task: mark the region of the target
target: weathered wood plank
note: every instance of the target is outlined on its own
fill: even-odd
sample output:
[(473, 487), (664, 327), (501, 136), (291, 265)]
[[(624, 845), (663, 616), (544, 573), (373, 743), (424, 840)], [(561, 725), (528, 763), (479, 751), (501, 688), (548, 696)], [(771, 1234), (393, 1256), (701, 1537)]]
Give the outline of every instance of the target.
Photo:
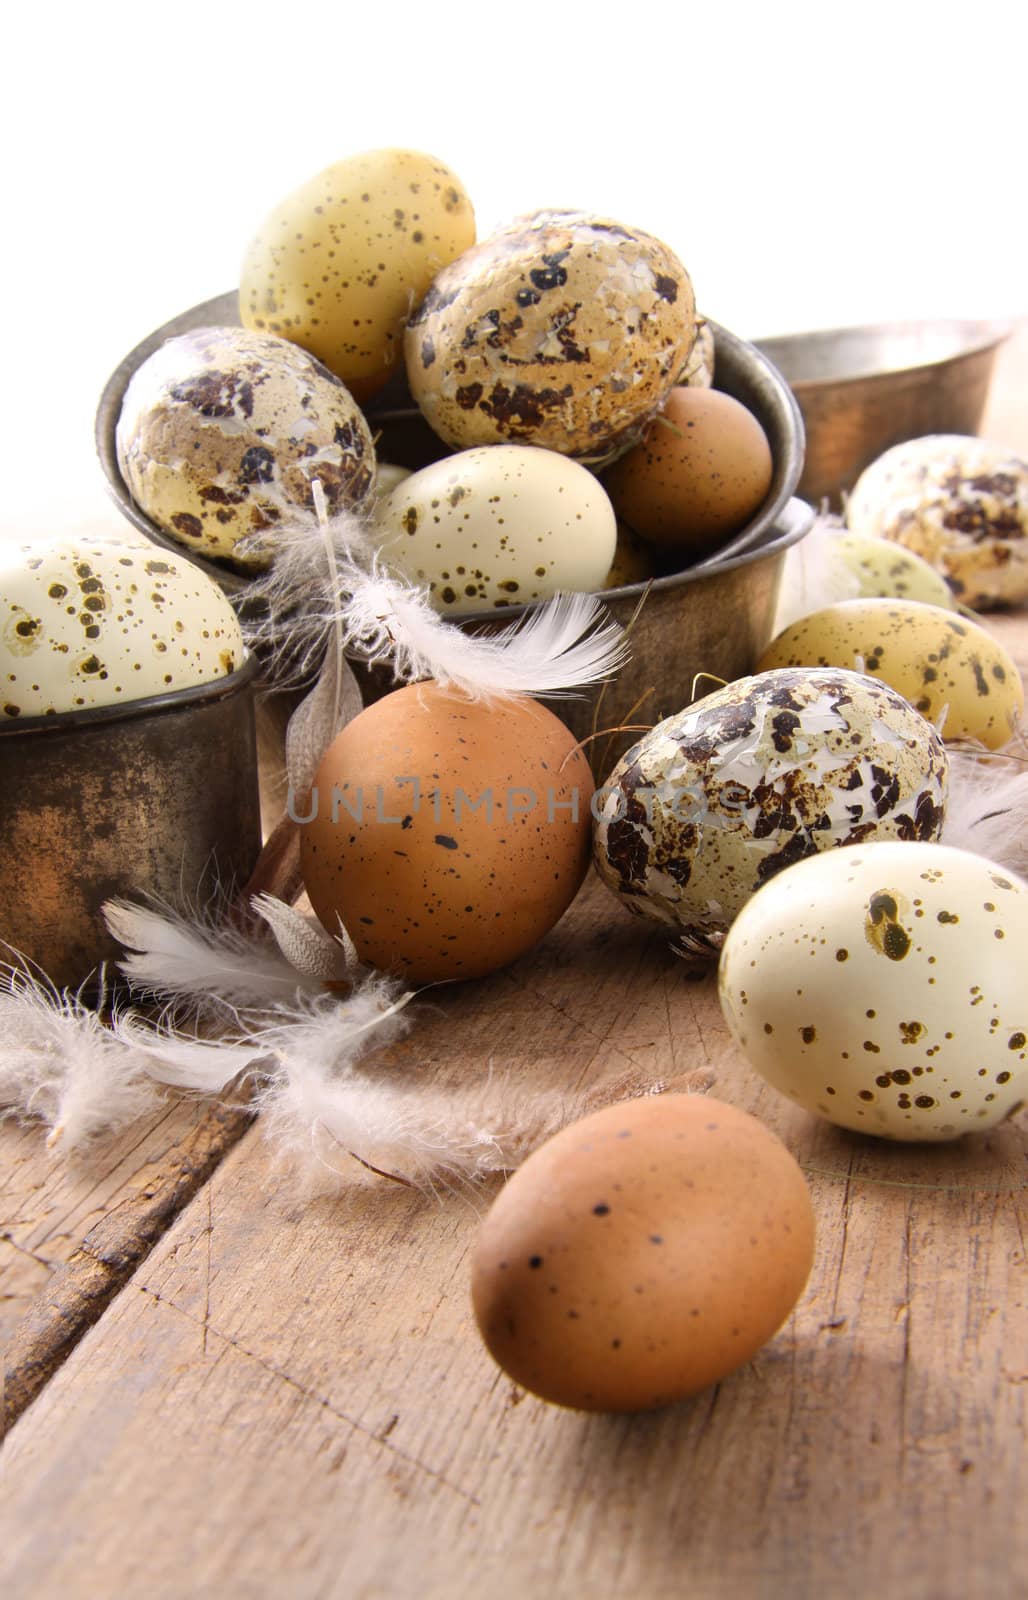
[[(204, 1105), (172, 1101), (160, 1116), (121, 1135), (88, 1160), (69, 1163), (46, 1158), (38, 1128), (0, 1128), (0, 1161), (4, 1175), (4, 1218), (0, 1233), (0, 1303), (4, 1384), (2, 1429), (9, 1428), (110, 1302), (162, 1234), (249, 1125), (250, 1114), (240, 1107)], [(25, 1216), (7, 1212), (6, 1206), (12, 1199)]]
[(489, 1058), (563, 1082), (640, 1063), (653, 1075), (714, 1063), (719, 1093), (775, 1125), (808, 1168), (820, 1227), (812, 1282), (788, 1325), (752, 1365), (707, 1394), (658, 1416), (617, 1419), (563, 1414), (513, 1390), (481, 1349), (468, 1308), (467, 1257), (483, 1195), (430, 1200), (356, 1173), (336, 1198), (305, 1202), (293, 1176), (270, 1161), (257, 1128), (231, 1153), (9, 1436), (1, 1458), (9, 1481), (0, 1521), (14, 1595), (89, 1595), (145, 1585), (149, 1595), (341, 1597), (520, 1594), (732, 1597), (795, 1594), (938, 1596), (1009, 1592), (1009, 1576), (1028, 1555), (1015, 1507), (1025, 1486), (1023, 1324), (1026, 1131), (1022, 1121), (950, 1148), (902, 1149), (849, 1136), (805, 1116), (754, 1079), (727, 1040), (711, 978), (700, 983), (592, 884), (542, 950), (488, 984), (438, 992), (431, 1015), (400, 1049), (424, 1071), (480, 1073)]

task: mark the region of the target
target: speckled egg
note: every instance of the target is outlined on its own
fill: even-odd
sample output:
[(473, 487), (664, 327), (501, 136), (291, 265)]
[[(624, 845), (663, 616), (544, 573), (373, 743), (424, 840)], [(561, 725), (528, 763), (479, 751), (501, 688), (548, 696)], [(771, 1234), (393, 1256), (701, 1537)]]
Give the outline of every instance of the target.
[(691, 387), (708, 388), (713, 384), (715, 369), (715, 344), (713, 332), (709, 323), (705, 318), (697, 315), (695, 340), (687, 364), (678, 380), (679, 384)]
[(883, 842), (805, 860), (768, 884), (743, 909), (726, 938), (719, 968), (720, 997), (726, 1021), (754, 1069), (793, 1101), (843, 1127), (898, 1140), (943, 1140), (996, 1126), (1028, 1092), (1028, 992), (1023, 957), (1028, 944), (1028, 884), (980, 856), (936, 844)]
[(899, 547), (890, 540), (867, 534), (841, 532), (831, 540), (830, 552), (856, 579), (855, 595), (907, 599), (955, 610), (957, 603), (948, 583), (938, 571), (914, 551)]
[[(273, 553), (275, 525), (286, 517), (313, 510), (312, 479), (320, 479), (330, 512), (360, 508), (371, 495), (375, 474), (374, 446), (366, 421), (346, 387), (307, 353), (286, 340), (230, 327), (215, 327), (184, 334), (167, 341), (137, 369), (127, 389), (116, 431), (119, 467), (135, 502), (168, 536), (205, 557), (232, 558), (244, 566), (265, 566)], [(270, 530), (245, 555), (237, 549), (241, 539)]]
[(742, 528), (763, 503), (772, 482), (773, 464), (770, 445), (758, 419), (737, 399), (713, 388), (675, 386), (662, 409), (648, 425), (640, 442), (608, 468), (603, 480), (616, 511), (643, 538), (688, 560), (711, 552)]
[(582, 1410), (624, 1412), (667, 1406), (716, 1382), (751, 1358), (785, 1321), (803, 1290), (814, 1256), (814, 1218), (807, 1185), (795, 1160), (769, 1128), (735, 1107), (702, 1096), (666, 1095), (611, 1106), (570, 1125), (529, 1156), (496, 1198), (480, 1229), (472, 1260), (472, 1299), (479, 1329), (490, 1354), (515, 1382), (549, 1402)]
[(516, 220), (464, 254), (441, 272), (408, 325), (404, 347), (410, 390), (435, 433), (458, 448), (505, 442), (544, 446), (595, 464), (610, 457), (633, 441), (687, 366), (695, 338), (695, 304), (688, 273), (670, 249), (648, 234), (599, 217), (571, 211), (542, 211)]
[(977, 610), (1018, 605), (1028, 600), (1028, 463), (1004, 448), (973, 436), (931, 435), (892, 447), (863, 472), (847, 502), (846, 519), (853, 532), (883, 536), (917, 553), (942, 574), (960, 601)]
[(246, 252), (240, 281), (240, 312), (245, 327), (282, 335), (312, 352), (363, 400), (380, 387), (403, 359), (403, 329), (411, 307), (421, 300), (439, 270), (475, 242), (475, 222), (471, 203), (458, 177), (446, 164), (423, 152), (389, 148), (358, 153), (325, 169), (279, 203), (262, 224)]
[(591, 592), (602, 588), (616, 552), (616, 518), (604, 489), (585, 467), (556, 452), (527, 446), (485, 446), (448, 456), (407, 477), (377, 505), (372, 529), (385, 562), (415, 582), (428, 584), (433, 606), (444, 615), (459, 615), (546, 599), (561, 591)]
[(758, 662), (758, 670), (787, 666), (836, 666), (859, 669), (891, 685), (934, 723), (943, 718), (942, 731), (947, 739), (970, 738), (996, 750), (1009, 740), (1024, 709), (1024, 690), (1018, 669), (1007, 651), (979, 625), (948, 610), (919, 602), (879, 598), (860, 598), (834, 603), (791, 624), (772, 641)]
[(335, 934), (341, 919), (363, 961), (416, 982), (471, 978), (496, 970), (531, 948), (557, 922), (573, 898), (587, 870), (593, 785), (587, 761), (568, 729), (547, 708), (524, 696), (477, 703), (428, 681), (398, 690), (369, 706), (336, 737), (318, 768), (310, 818), (300, 830), (304, 882), (317, 916)]
[(230, 674), (244, 662), (244, 648), (238, 621), (222, 591), (192, 564), (137, 540), (77, 536), (21, 544), (0, 542), (0, 713), (6, 721), (115, 705), (210, 682)]
[(599, 876), (630, 910), (679, 930), (694, 944), (716, 944), (750, 897), (780, 871), (806, 856), (873, 838), (936, 839), (942, 827), (947, 790), (949, 760), (934, 729), (894, 690), (865, 676), (836, 669), (814, 671), (781, 669), (736, 681), (658, 725), (626, 753), (597, 794), (594, 857)]

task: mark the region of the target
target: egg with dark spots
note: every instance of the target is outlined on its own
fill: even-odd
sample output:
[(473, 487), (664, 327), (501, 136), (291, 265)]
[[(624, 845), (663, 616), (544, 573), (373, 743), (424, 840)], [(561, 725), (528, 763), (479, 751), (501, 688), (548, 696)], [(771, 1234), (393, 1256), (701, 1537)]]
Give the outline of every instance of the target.
[(758, 661), (758, 671), (781, 667), (834, 666), (855, 669), (887, 682), (939, 728), (946, 740), (970, 738), (996, 750), (1012, 737), (1024, 710), (1024, 689), (1020, 674), (1009, 653), (980, 624), (944, 608), (911, 600), (878, 597), (853, 599), (834, 603), (792, 623), (771, 642)]
[(1024, 951), (1028, 944), (1028, 883), (983, 857), (947, 846), (888, 841), (820, 855), (794, 865), (759, 891), (740, 912), (725, 940), (719, 967), (719, 995), (726, 1022), (753, 1068), (795, 1103), (847, 1129), (903, 1141), (941, 1141), (996, 1127), (1028, 1094), (1028, 992), (1024, 980)]
[(639, 229), (578, 211), (542, 211), (518, 218), (460, 256), (441, 272), (410, 320), (405, 339), (406, 370), (412, 394), (433, 430), (457, 449), (496, 443), (524, 443), (551, 448), (594, 465), (631, 445), (688, 367), (696, 335), (695, 304), (689, 275), (667, 245)]
[(942, 577), (962, 603), (976, 610), (1021, 606), (1028, 598), (1028, 462), (999, 445), (976, 437), (957, 435), (931, 435), (896, 444), (864, 470), (847, 502), (846, 520), (854, 532), (880, 537), (923, 558)]
[(119, 469), (135, 502), (165, 534), (188, 550), (246, 567), (265, 567), (273, 557), (275, 527), (284, 520), (307, 515), (314, 524), (313, 479), (321, 482), (329, 513), (361, 509), (373, 495), (376, 456), (369, 427), (347, 387), (307, 353), (286, 340), (233, 327), (209, 327), (170, 338), (137, 368), (126, 392), (116, 430)]
[(476, 448), (448, 456), (406, 477), (376, 505), (371, 532), (384, 562), (417, 584), (427, 584), (432, 605), (443, 615), (465, 615), (548, 599), (560, 592), (590, 592), (603, 588), (616, 548), (616, 518), (604, 489), (586, 468), (555, 451), (508, 445)]
[(332, 934), (342, 921), (362, 961), (416, 983), (477, 977), (502, 967), (533, 946), (554, 926), (574, 897), (587, 871), (593, 786), (588, 763), (570, 732), (549, 709), (524, 696), (475, 701), (430, 681), (397, 690), (367, 708), (334, 739), (320, 765), (301, 834), (301, 865), (306, 888), (317, 916)]
[(808, 1189), (798, 1164), (779, 1139), (759, 1121), (734, 1107), (699, 1095), (650, 1096), (607, 1108), (568, 1126), (531, 1155), (495, 1199), (480, 1229), (472, 1257), (471, 1288), (477, 1326), (490, 1353), (513, 1381), (550, 1403), (587, 1411), (631, 1412), (673, 1404), (717, 1382), (753, 1357), (780, 1328), (802, 1293), (814, 1256), (814, 1218)]
[(438, 272), (475, 242), (475, 223), (472, 205), (458, 177), (445, 163), (422, 151), (388, 148), (359, 153), (329, 166), (280, 202), (265, 219), (246, 250), (240, 280), (240, 313), (245, 328), (273, 333), (302, 346), (345, 382), (361, 402), (369, 398), (402, 363), (404, 327), (412, 306), (419, 304)]
[(217, 681), (243, 665), (245, 651), (238, 619), (220, 588), (185, 558), (159, 550), (141, 538), (69, 535), (23, 543), (0, 541), (0, 714), (5, 722), (118, 705)]
[(948, 786), (948, 755), (933, 727), (887, 684), (841, 668), (778, 669), (733, 682), (656, 726), (625, 754), (602, 786), (595, 802), (594, 857), (599, 876), (629, 910), (674, 928), (692, 944), (713, 949), (750, 896), (790, 864), (806, 856), (876, 838), (936, 840), (943, 825)]

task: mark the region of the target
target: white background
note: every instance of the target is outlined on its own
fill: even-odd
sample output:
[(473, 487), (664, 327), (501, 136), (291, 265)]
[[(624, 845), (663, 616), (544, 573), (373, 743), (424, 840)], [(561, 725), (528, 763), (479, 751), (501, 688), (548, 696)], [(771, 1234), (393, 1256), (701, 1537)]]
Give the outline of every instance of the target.
[(41, 532), (111, 515), (92, 456), (92, 410), (107, 373), (138, 339), (181, 309), (235, 284), (243, 246), (269, 208), (323, 166), (363, 148), (404, 144), (439, 155), (461, 176), (475, 204), (480, 235), (515, 213), (551, 203), (598, 210), (664, 237), (691, 271), (702, 310), (745, 337), (883, 319), (1025, 315), (1028, 310), (1026, 27), (1013, 4), (834, 3), (714, 4), (533, 0), (397, 7), (394, 0), (234, 4), (87, 3), (74, 11), (40, 6), (34, 20), (6, 23), (3, 107), (2, 410), (4, 476), (0, 533)]

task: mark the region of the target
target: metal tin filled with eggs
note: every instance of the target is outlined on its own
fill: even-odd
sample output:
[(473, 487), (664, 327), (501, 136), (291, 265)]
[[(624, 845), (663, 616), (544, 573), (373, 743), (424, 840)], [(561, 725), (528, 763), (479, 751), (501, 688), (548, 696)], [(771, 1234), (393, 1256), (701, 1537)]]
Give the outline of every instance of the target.
[(125, 954), (106, 929), (99, 909), (108, 898), (153, 896), (179, 904), (231, 889), (247, 880), (261, 847), (253, 689), (257, 661), (252, 656), (226, 678), (126, 703), (0, 723), (0, 938), (39, 966), (60, 987), (88, 983), (101, 961)]
[[(579, 737), (625, 722), (653, 722), (686, 706), (709, 682), (695, 683), (698, 674), (728, 680), (748, 672), (770, 640), (778, 589), (788, 548), (805, 535), (813, 521), (813, 510), (794, 496), (804, 461), (804, 424), (791, 390), (772, 362), (752, 345), (711, 322), (715, 347), (715, 386), (744, 404), (760, 421), (772, 450), (773, 476), (766, 498), (754, 516), (713, 554), (678, 570), (664, 568), (655, 578), (604, 591), (602, 598), (618, 621), (631, 628), (631, 660), (613, 682), (587, 696), (554, 702), (554, 709)], [(135, 370), (167, 339), (207, 325), (239, 325), (238, 298), (232, 291), (192, 308), (158, 329), (126, 356), (107, 381), (96, 414), (96, 445), (109, 490), (124, 516), (153, 542), (194, 562), (232, 596), (246, 580), (227, 564), (202, 558), (167, 537), (133, 501), (119, 469), (115, 435), (122, 402)], [(449, 453), (411, 402), (403, 377), (398, 373), (366, 409), (380, 457), (415, 470)], [(459, 625), (474, 632), (506, 626), (530, 607), (511, 606), (460, 618)], [(633, 739), (627, 735), (598, 741), (590, 759), (601, 777)], [(367, 702), (391, 687), (384, 672), (362, 685)]]

